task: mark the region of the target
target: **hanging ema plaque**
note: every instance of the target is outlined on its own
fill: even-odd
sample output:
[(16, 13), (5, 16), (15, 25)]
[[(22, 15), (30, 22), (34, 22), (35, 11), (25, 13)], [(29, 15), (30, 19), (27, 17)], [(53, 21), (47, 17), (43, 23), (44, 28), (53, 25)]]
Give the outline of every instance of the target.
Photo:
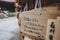
[[(43, 14), (39, 15), (37, 15), (31, 14), (34, 12), (29, 11), (28, 12), (24, 12), (24, 13), (19, 15), (19, 19), (20, 17), (19, 21), (20, 19), (21, 21), (20, 31), (27, 34), (34, 36), (39, 37), (43, 39), (45, 39), (46, 33), (47, 23), (48, 19), (52, 18), (51, 19), (56, 18), (56, 16), (52, 15)], [(36, 14), (38, 13), (37, 11)]]

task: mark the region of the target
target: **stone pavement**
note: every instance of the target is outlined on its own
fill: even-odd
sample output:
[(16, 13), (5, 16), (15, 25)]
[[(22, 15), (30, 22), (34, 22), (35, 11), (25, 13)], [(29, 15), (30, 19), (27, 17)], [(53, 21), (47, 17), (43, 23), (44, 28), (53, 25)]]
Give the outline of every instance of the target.
[(19, 32), (18, 21), (16, 17), (9, 17), (11, 18), (0, 19), (0, 40), (19, 40), (20, 37), (18, 36), (20, 35)]

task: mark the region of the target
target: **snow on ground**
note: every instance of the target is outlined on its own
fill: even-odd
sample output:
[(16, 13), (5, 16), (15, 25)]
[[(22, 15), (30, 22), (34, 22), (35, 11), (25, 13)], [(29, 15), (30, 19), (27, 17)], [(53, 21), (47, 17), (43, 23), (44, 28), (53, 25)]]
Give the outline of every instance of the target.
[(9, 17), (11, 18), (0, 19), (0, 40), (19, 40), (19, 32), (18, 21), (16, 17)]

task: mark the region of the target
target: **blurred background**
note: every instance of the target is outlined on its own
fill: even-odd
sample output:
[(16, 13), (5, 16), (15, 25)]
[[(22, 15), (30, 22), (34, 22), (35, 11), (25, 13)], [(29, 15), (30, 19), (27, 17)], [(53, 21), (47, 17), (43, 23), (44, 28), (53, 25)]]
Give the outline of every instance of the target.
[(0, 0), (0, 40), (19, 40), (20, 36), (19, 35), (21, 34), (19, 34), (18, 21), (16, 17), (15, 8), (14, 4), (14, 0)]
[[(14, 13), (15, 13), (15, 6), (14, 6), (14, 0), (0, 0), (0, 18), (3, 18), (8, 16), (8, 17), (14, 16), (15, 14)], [(3, 14), (3, 17), (1, 13), (5, 12), (5, 14)], [(6, 15), (5, 15), (6, 14)]]

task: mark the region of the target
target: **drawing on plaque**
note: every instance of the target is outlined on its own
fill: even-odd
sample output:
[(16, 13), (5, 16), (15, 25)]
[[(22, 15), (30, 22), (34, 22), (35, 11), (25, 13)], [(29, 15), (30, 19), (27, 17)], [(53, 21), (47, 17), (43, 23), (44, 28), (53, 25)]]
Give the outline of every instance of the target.
[(55, 19), (49, 19), (48, 21), (46, 33), (46, 40), (53, 40), (55, 29)]

